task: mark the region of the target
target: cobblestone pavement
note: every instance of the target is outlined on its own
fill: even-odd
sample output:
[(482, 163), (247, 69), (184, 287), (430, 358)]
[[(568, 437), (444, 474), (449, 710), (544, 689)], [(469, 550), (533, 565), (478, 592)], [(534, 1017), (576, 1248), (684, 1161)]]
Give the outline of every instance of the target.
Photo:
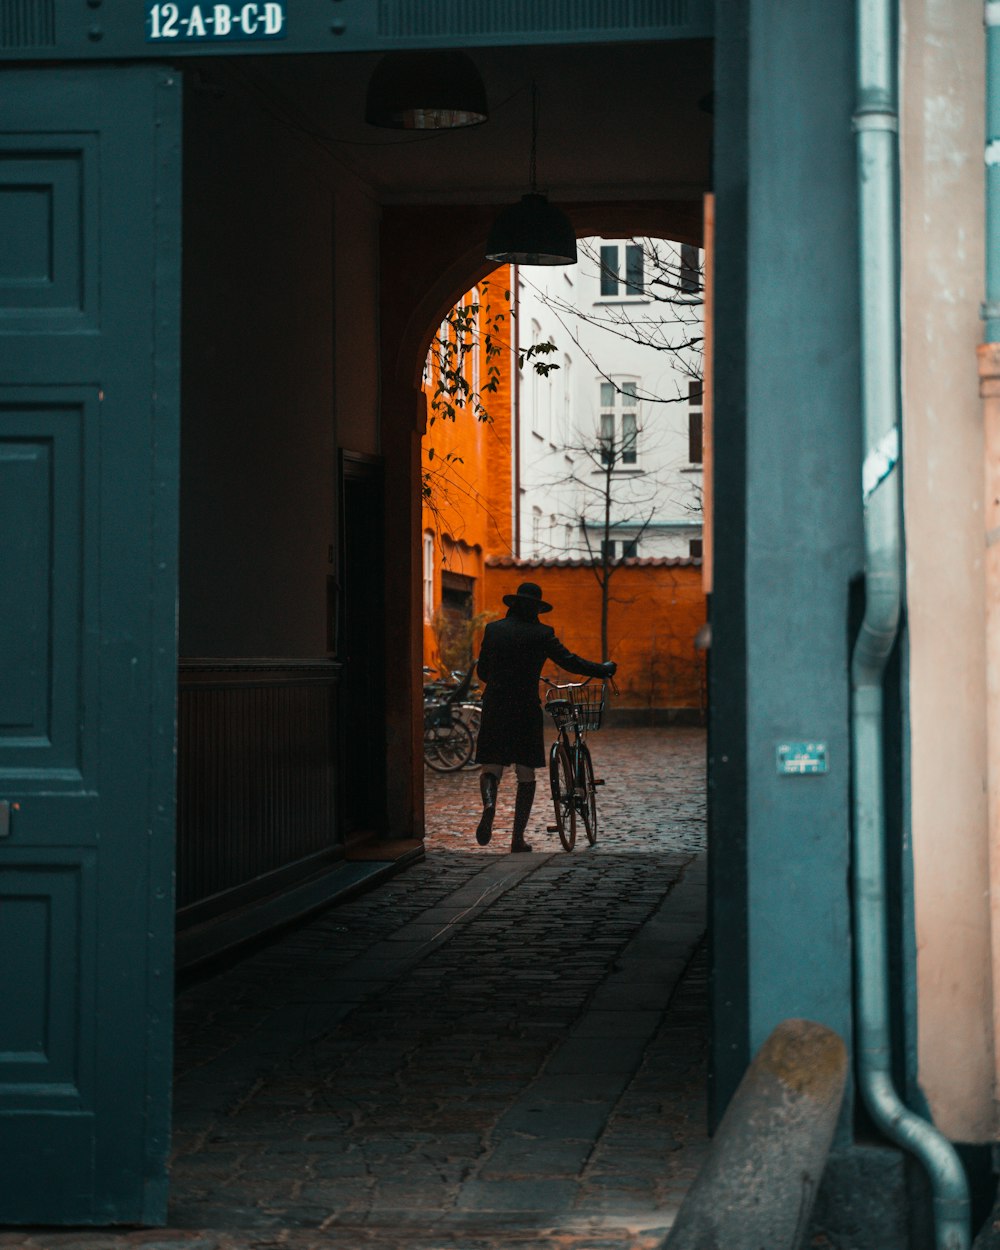
[[(602, 729), (587, 736), (598, 777), (606, 781), (599, 793), (599, 844), (604, 850), (697, 852), (705, 849), (705, 730), (697, 728), (635, 728), (627, 729)], [(469, 769), (456, 773), (438, 773), (425, 767), (428, 849), (447, 848), (492, 852), (496, 847), (478, 848), (473, 836), (480, 804), (478, 770)], [(543, 850), (560, 851), (558, 835), (545, 832), (553, 817), (551, 803), (546, 799), (547, 772), (539, 770), (537, 798), (526, 838)], [(500, 785), (496, 830), (510, 834), (516, 782), (509, 771)], [(547, 742), (555, 736), (550, 730)]]
[(185, 988), (177, 1003), (177, 1073), (170, 1229), (116, 1233), (84, 1230), (0, 1232), (0, 1247), (27, 1250), (336, 1250), (488, 1250), (553, 1247), (577, 1250), (654, 1250), (704, 1155), (705, 1015), (703, 828), (701, 824), (703, 735), (696, 731), (628, 730), (604, 734), (600, 762), (617, 762), (601, 801), (606, 830), (595, 849), (513, 856), (477, 846), (465, 833), (468, 794), (478, 797), (474, 774), (440, 779), (429, 787), (428, 858), (376, 890), (327, 911), (229, 969)]

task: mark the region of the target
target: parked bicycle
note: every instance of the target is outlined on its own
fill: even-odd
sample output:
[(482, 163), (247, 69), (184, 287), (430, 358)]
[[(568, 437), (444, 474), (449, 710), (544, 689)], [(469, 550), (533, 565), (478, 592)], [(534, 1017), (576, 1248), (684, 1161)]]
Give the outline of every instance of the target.
[(564, 851), (572, 851), (576, 841), (577, 816), (582, 819), (588, 844), (595, 845), (598, 833), (597, 787), (604, 785), (604, 780), (595, 777), (592, 759), (586, 740), (586, 731), (600, 729), (608, 682), (600, 682), (600, 695), (590, 681), (560, 684), (541, 678), (548, 687), (545, 705), (558, 730), (558, 736), (550, 749), (549, 762), (550, 783), (556, 823), (548, 827), (549, 832), (558, 832)]
[[(458, 680), (453, 684), (440, 680), (424, 683), (424, 760), (432, 769), (445, 772), (456, 771), (472, 763), (475, 750), (475, 736), (478, 731), (478, 719), (470, 723), (470, 690), (475, 664), (464, 674), (458, 672), (451, 675)], [(427, 676), (433, 671), (425, 668), (423, 673)]]

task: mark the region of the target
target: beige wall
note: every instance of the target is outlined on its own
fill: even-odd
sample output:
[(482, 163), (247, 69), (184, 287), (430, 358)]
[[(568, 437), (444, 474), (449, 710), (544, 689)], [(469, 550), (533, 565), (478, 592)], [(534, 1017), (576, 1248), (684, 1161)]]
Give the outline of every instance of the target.
[(981, 335), (983, 182), (983, 22), (981, 5), (950, 0), (904, 0), (901, 32), (904, 501), (907, 545), (912, 761), (911, 797), (918, 960), (919, 1078), (938, 1125), (956, 1140), (981, 1141), (993, 1138), (993, 1044), (988, 879), (982, 485), (983, 440), (975, 355)]

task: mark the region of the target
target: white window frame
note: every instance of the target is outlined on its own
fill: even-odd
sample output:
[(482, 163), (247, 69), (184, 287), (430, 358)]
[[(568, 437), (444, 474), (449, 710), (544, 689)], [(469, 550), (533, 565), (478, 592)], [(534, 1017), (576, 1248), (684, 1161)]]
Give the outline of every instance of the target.
[(446, 317), (440, 325), (434, 345), (438, 383), (444, 386), (446, 381), (447, 353), (443, 345), (443, 341), (451, 342), (451, 325)]
[[(605, 448), (610, 443), (613, 471), (634, 470), (639, 467), (640, 461), (641, 402), (638, 397), (639, 378), (618, 376), (599, 380), (599, 416), (598, 439), (602, 469), (607, 467)], [(634, 403), (626, 403), (627, 397), (633, 397)]]
[[(540, 376), (534, 366), (538, 356), (532, 356), (527, 363), (530, 370), (530, 386), (531, 426), (532, 432), (544, 438), (540, 398)], [(532, 347), (536, 346), (541, 340), (541, 324), (536, 320), (532, 319), (530, 326)]]
[(470, 294), (470, 301), (477, 309), (472, 318), (471, 338), (472, 340), (470, 353), (471, 357), (470, 382), (471, 392), (474, 403), (479, 397), (481, 378), (481, 350), (480, 317), (479, 307), (480, 303), (480, 293), (479, 288), (475, 287)]
[[(598, 293), (597, 302), (614, 301), (644, 301), (648, 298), (645, 292), (645, 254), (641, 243), (632, 240), (614, 241), (601, 240), (598, 245), (599, 268), (598, 275)], [(639, 284), (629, 283), (629, 259), (639, 258)]]
[(434, 609), (434, 550), (435, 546), (433, 532), (425, 531), (423, 535), (423, 598), (424, 620), (428, 622), (433, 621)]
[(572, 439), (572, 358), (568, 353), (564, 353), (562, 364), (562, 409), (560, 417), (561, 423), (560, 440), (563, 447), (568, 447)]

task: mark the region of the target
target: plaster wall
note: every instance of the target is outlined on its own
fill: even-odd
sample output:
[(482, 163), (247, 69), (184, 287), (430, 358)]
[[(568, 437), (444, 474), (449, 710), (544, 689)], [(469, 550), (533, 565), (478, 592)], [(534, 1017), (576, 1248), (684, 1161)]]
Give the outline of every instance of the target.
[(987, 826), (983, 543), (983, 440), (974, 351), (981, 338), (983, 179), (983, 27), (981, 9), (944, 0), (905, 0), (901, 28), (901, 139), (904, 504), (906, 530), (911, 755), (910, 780), (918, 986), (918, 1078), (939, 1127), (961, 1141), (984, 1141), (993, 1137), (993, 1078)]
[[(376, 319), (345, 307), (344, 283), (359, 306), (374, 308), (377, 255), (375, 223), (363, 197), (320, 147), (273, 116), (262, 96), (229, 66), (218, 66), (209, 77), (190, 76), (185, 102), (184, 169), (184, 285), (182, 319), (182, 434), (180, 647), (182, 655), (307, 658), (327, 654), (327, 581), (336, 547), (337, 414), (344, 414), (351, 444), (363, 451), (376, 445)], [(339, 367), (335, 377), (335, 309), (348, 326), (336, 340)]]
[(351, 179), (342, 178), (334, 197), (334, 226), (335, 248), (333, 293), (335, 314), (334, 351), (336, 422), (339, 446), (349, 450), (374, 455), (381, 453), (378, 412), (378, 319), (367, 311), (377, 309), (379, 297), (378, 246), (380, 210), (365, 186)]

